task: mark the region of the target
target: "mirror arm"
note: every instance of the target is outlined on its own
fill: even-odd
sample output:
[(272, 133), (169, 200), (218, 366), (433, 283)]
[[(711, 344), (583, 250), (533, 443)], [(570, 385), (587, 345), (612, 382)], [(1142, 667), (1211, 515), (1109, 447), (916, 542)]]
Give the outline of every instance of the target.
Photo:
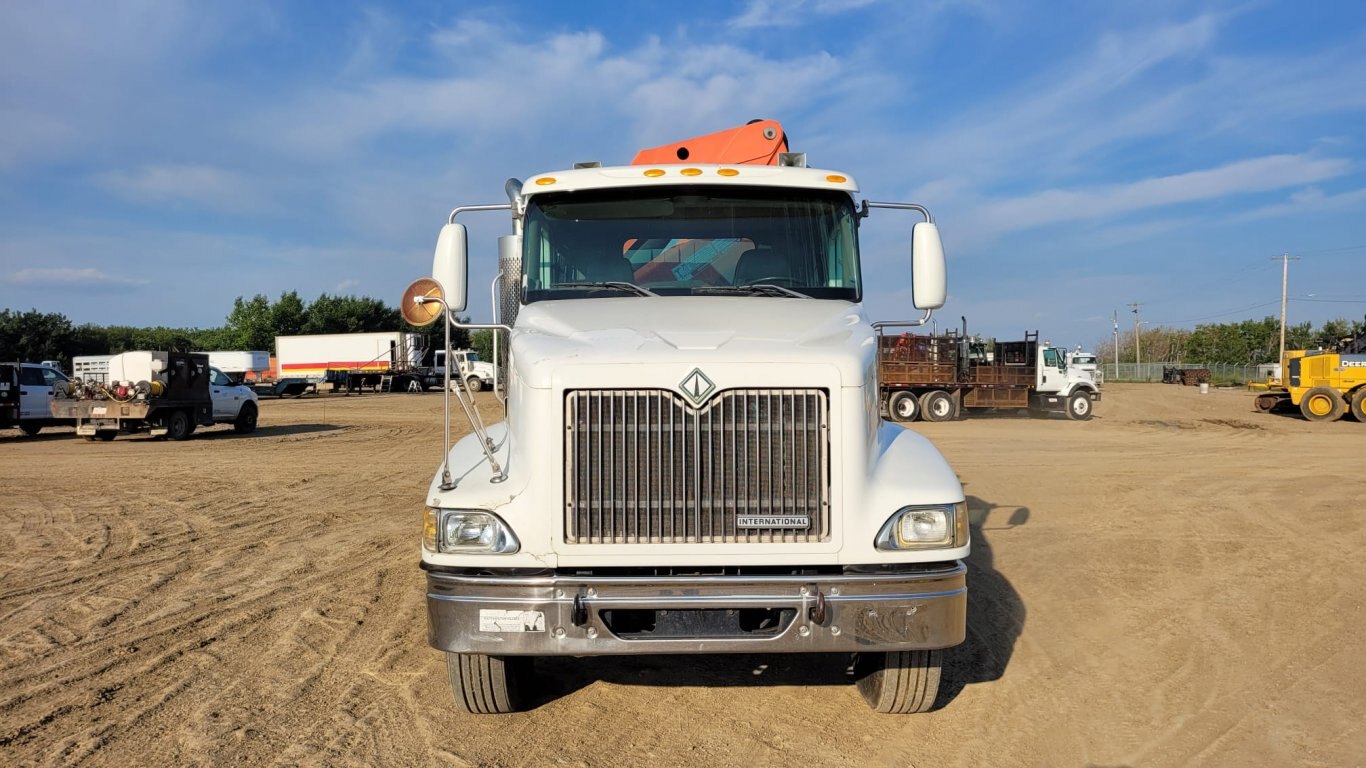
[(905, 203), (871, 202), (867, 200), (863, 200), (858, 214), (861, 219), (868, 216), (871, 208), (880, 208), (902, 210), (913, 210), (923, 214), (927, 223), (935, 223), (933, 216), (925, 206), (913, 203)]
[(922, 326), (929, 322), (935, 310), (930, 309), (924, 311), (924, 315), (919, 320), (905, 321), (880, 321), (872, 323), (872, 327), (880, 333), (883, 328), (900, 327), (917, 327)]
[(457, 216), (462, 213), (469, 212), (512, 210), (512, 205), (506, 204), (488, 204), (464, 206), (453, 209), (448, 218), (448, 223), (454, 223)]

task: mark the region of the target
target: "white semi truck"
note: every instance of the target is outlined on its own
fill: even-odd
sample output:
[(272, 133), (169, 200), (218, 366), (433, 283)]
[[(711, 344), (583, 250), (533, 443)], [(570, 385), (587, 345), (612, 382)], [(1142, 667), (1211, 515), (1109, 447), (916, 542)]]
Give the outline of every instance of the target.
[(943, 247), (927, 210), (919, 205), (859, 201), (857, 182), (843, 172), (806, 168), (804, 155), (790, 154), (780, 125), (766, 121), (641, 153), (629, 167), (580, 166), (507, 183), (508, 202), (456, 208), (438, 238), (431, 277), (414, 282), (401, 306), (414, 324), (465, 311), (468, 291), (465, 214), (484, 210), (511, 214), (512, 233), (499, 239), (497, 322), (473, 327), (494, 328), (505, 363), (506, 420), (485, 425), (459, 392), (474, 433), (449, 446), (449, 412), (443, 461), (426, 493), (421, 553), (431, 645), (445, 652), (456, 704), (476, 714), (516, 711), (534, 682), (534, 657), (678, 653), (854, 652), (858, 689), (877, 712), (927, 711), (935, 702), (944, 651), (966, 637), (968, 511), (957, 475), (928, 439), (879, 418), (876, 334), (862, 307), (866, 288), (859, 252), (859, 224), (870, 212), (908, 214), (907, 265), (922, 321), (945, 300)]

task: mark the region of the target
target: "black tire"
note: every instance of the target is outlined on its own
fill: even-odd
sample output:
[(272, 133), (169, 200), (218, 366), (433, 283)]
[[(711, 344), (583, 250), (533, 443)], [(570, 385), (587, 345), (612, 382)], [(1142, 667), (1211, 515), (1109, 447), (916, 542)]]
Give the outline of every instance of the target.
[(114, 440), (118, 434), (117, 430), (98, 430), (93, 439), (106, 442)]
[(955, 406), (952, 396), (947, 392), (940, 390), (933, 390), (923, 393), (920, 399), (921, 417), (925, 420), (931, 422), (942, 422), (952, 420), (955, 415)]
[(855, 669), (858, 676), (856, 687), (870, 707), (879, 713), (892, 714), (909, 714), (929, 711), (935, 703), (940, 683), (944, 651), (936, 649), (860, 654)]
[(524, 692), (532, 670), (532, 659), (528, 657), (507, 657), (447, 652), (448, 679), (457, 705), (474, 714), (503, 714), (519, 711), (524, 702)]
[(892, 420), (900, 422), (914, 422), (919, 418), (921, 411), (919, 402), (914, 393), (904, 390), (893, 393), (888, 400), (888, 412)]
[(182, 410), (174, 410), (166, 418), (166, 438), (179, 441), (187, 439), (193, 434), (193, 426), (188, 414)]
[(1366, 423), (1366, 387), (1362, 387), (1354, 392), (1351, 397), (1350, 404), (1350, 411), (1359, 423)]
[(470, 391), (475, 393), (483, 391), (484, 388), (482, 380), (476, 376), (471, 376), (466, 379), (466, 382)]
[(1093, 403), (1088, 392), (1075, 392), (1068, 398), (1066, 406), (1066, 412), (1069, 419), (1082, 421), (1091, 419), (1093, 411)]
[(236, 433), (241, 434), (247, 434), (255, 431), (257, 426), (258, 414), (256, 403), (248, 401), (243, 404), (238, 414), (233, 423), (233, 428)]
[(42, 428), (42, 425), (30, 424), (21, 424), (19, 427), (24, 434), (31, 437), (39, 434)]
[(1307, 391), (1301, 399), (1300, 408), (1302, 414), (1307, 420), (1319, 422), (1331, 422), (1340, 419), (1346, 410), (1347, 406), (1341, 394), (1335, 389), (1328, 387), (1313, 387)]

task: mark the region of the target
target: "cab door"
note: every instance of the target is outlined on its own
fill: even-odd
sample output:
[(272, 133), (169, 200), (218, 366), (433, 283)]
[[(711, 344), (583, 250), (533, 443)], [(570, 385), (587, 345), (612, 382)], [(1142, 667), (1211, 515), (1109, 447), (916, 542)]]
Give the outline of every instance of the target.
[(1050, 393), (1062, 391), (1065, 386), (1065, 364), (1060, 350), (1053, 348), (1046, 348), (1040, 351), (1036, 388), (1040, 393)]
[(20, 396), (20, 419), (45, 419), (51, 417), (49, 406), (52, 395), (52, 384), (63, 378), (52, 369), (34, 365), (22, 365), (19, 372)]
[(229, 378), (222, 372), (216, 368), (210, 368), (210, 390), (212, 403), (213, 417), (215, 421), (231, 420), (235, 418), (241, 405), (243, 395), (240, 387), (234, 386)]

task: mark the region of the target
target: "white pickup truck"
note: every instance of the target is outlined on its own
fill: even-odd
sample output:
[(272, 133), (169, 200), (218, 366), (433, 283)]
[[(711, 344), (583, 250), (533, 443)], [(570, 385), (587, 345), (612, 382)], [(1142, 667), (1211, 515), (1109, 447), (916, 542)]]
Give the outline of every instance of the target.
[(37, 435), (44, 427), (59, 426), (71, 426), (72, 419), (54, 418), (49, 409), (55, 385), (65, 385), (69, 378), (52, 364), (16, 363), (0, 364), (0, 428), (16, 427), (29, 436)]

